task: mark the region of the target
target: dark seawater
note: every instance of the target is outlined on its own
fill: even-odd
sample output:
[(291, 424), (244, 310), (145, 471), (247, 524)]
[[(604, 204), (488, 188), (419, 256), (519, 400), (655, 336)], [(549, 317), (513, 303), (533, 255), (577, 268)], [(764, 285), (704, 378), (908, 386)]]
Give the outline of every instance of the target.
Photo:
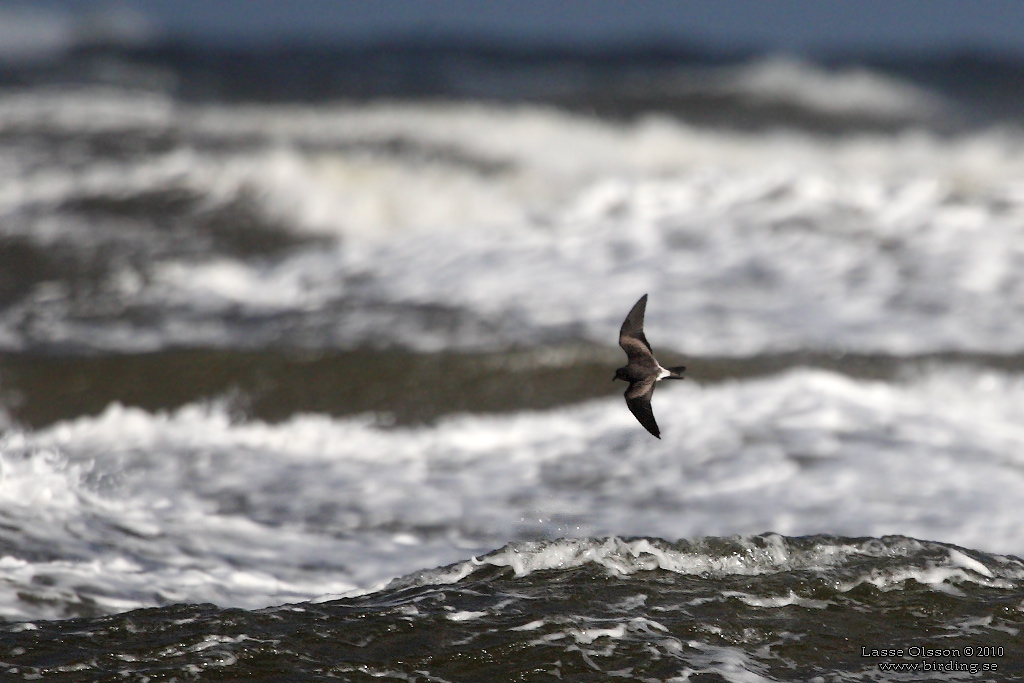
[[(178, 605), (105, 617), (3, 626), (4, 672), (30, 680), (324, 680), (608, 680), (837, 681), (856, 680), (1014, 680), (1024, 672), (1021, 560), (901, 537), (854, 539), (823, 536), (796, 538), (764, 536), (671, 543), (657, 539), (602, 539), (513, 544), (472, 561), (397, 579), (384, 589), (360, 597), (247, 611), (203, 605)], [(901, 673), (887, 673), (889, 664), (907, 668)]]
[[(83, 47), (42, 60), (0, 63), (0, 673), (12, 680), (340, 680), (1015, 681), (1024, 673), (1024, 288), (1024, 65), (995, 55), (847, 56), (816, 60), (662, 47), (600, 51), (406, 43), (353, 48)], [(659, 389), (653, 404), (664, 438), (653, 440), (627, 412), (612, 376), (623, 356), (615, 341), (624, 314), (642, 293), (650, 294), (645, 331), (663, 363), (688, 365), (687, 381)]]

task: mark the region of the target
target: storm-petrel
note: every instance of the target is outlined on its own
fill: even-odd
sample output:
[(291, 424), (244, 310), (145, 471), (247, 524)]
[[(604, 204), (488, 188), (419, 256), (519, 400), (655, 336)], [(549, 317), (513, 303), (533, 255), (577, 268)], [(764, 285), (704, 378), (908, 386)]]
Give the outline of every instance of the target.
[(683, 379), (684, 366), (668, 368), (662, 367), (656, 359), (643, 331), (644, 317), (647, 298), (646, 293), (635, 304), (621, 326), (619, 338), (619, 344), (627, 354), (628, 360), (627, 365), (616, 370), (613, 380), (621, 379), (630, 383), (624, 394), (628, 408), (638, 420), (651, 434), (660, 439), (660, 431), (651, 408), (651, 400), (657, 381), (664, 379)]

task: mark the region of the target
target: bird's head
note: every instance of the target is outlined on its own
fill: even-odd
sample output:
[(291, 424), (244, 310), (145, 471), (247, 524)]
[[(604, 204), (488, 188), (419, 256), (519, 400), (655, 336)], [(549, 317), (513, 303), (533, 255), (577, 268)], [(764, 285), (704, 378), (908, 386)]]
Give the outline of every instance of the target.
[(619, 380), (629, 381), (629, 380), (626, 374), (626, 367), (622, 367), (617, 369), (612, 381)]

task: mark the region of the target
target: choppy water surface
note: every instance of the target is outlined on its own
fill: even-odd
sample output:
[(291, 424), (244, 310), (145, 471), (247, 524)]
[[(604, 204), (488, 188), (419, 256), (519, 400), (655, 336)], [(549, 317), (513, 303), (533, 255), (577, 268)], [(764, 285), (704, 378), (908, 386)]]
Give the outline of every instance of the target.
[[(528, 680), (1015, 680), (1024, 669), (1024, 532), (1019, 524), (1024, 488), (1024, 142), (1012, 100), (971, 100), (934, 78), (911, 81), (889, 72), (765, 60), (697, 67), (605, 65), (606, 87), (562, 97), (539, 86), (484, 98), (497, 71), (459, 72), (455, 95), (294, 99), (195, 95), (195, 65), (180, 67), (181, 90), (88, 80), (71, 88), (29, 79), (0, 91), (0, 617), (0, 669), (25, 679)], [(688, 365), (688, 381), (658, 390), (653, 403), (664, 437), (656, 441), (634, 422), (611, 379), (623, 356), (614, 343), (625, 311), (648, 292), (647, 335), (662, 361)]]
[[(474, 560), (403, 578), (372, 594), (343, 600), (282, 606), (249, 612), (191, 605), (145, 610), (93, 620), (14, 625), (4, 629), (14, 655), (2, 664), (8, 673), (68, 679), (75, 677), (198, 677), (204, 680), (233, 680), (254, 671), (301, 680), (335, 677), (355, 681), (393, 678), (407, 680), (599, 680), (609, 677), (643, 680), (923, 680), (932, 679), (1011, 680), (1024, 669), (1020, 648), (1021, 595), (1016, 586), (1024, 576), (1021, 560), (905, 538), (857, 539), (818, 536), (795, 539), (771, 535), (671, 543), (650, 538), (516, 543)], [(878, 656), (873, 649), (902, 649), (904, 656)], [(889, 664), (906, 669), (902, 674), (884, 671)]]

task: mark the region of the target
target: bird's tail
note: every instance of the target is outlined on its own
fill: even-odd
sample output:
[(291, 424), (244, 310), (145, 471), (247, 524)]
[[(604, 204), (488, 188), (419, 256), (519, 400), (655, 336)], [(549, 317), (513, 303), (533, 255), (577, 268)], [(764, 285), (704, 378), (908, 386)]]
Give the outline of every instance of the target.
[(680, 380), (684, 379), (683, 374), (686, 369), (686, 366), (678, 366), (674, 367), (665, 368), (671, 373), (664, 379), (676, 379)]

